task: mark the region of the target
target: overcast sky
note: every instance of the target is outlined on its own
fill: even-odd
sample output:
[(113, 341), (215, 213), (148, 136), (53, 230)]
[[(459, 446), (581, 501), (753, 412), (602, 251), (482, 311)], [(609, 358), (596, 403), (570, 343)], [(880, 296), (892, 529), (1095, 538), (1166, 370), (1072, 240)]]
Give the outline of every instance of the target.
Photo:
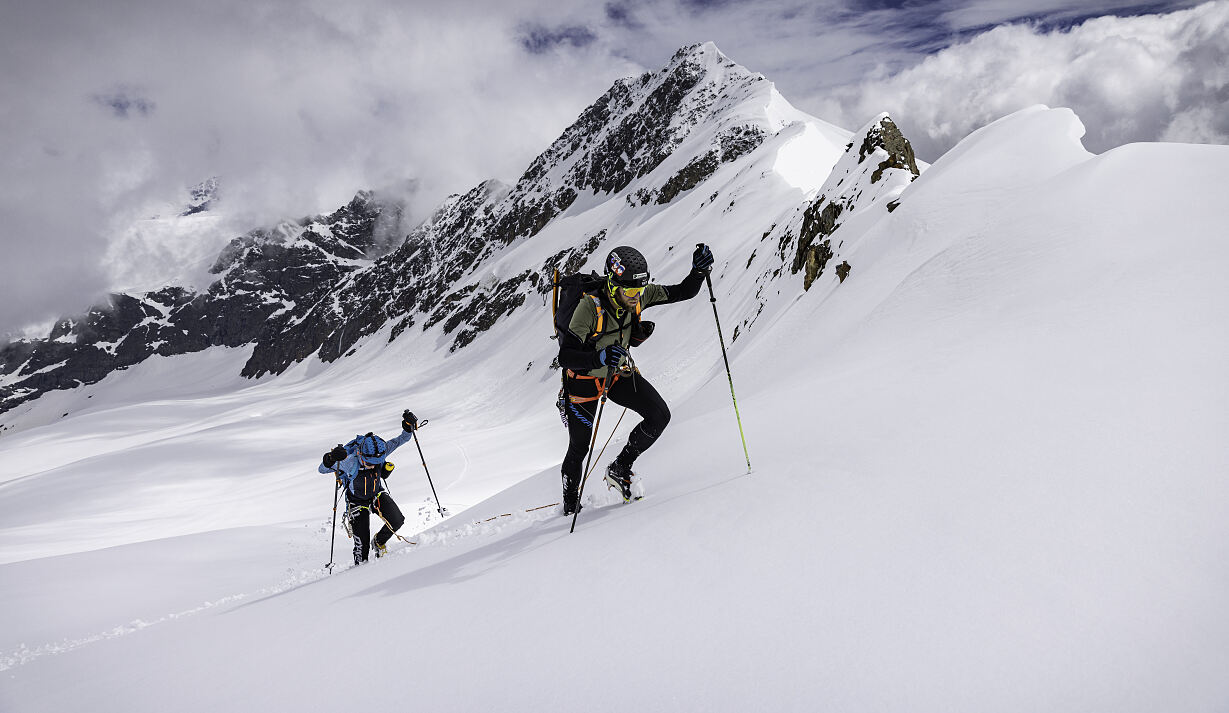
[[(213, 254), (229, 237), (270, 221), (332, 210), (362, 188), (382, 188), (406, 195), (419, 218), (449, 193), (464, 191), (488, 177), (511, 180), (617, 78), (660, 68), (679, 46), (711, 40), (731, 59), (766, 76), (799, 108), (853, 131), (882, 110), (891, 112), (923, 158), (932, 161), (971, 130), (1035, 102), (1074, 108), (1088, 129), (1084, 145), (1097, 152), (1131, 141), (1229, 142), (1229, 1), (1141, 3), (1106, 0), (818, 0), (623, 0), (570, 4), (547, 0), (421, 2), (312, 0), (58, 0), (47, 2), (0, 1), (0, 231), (5, 275), (0, 293), (0, 335), (83, 311), (110, 290), (150, 286), (179, 273), (186, 254)], [(184, 199), (185, 188), (218, 175), (225, 195), (218, 224), (183, 245), (133, 223)]]

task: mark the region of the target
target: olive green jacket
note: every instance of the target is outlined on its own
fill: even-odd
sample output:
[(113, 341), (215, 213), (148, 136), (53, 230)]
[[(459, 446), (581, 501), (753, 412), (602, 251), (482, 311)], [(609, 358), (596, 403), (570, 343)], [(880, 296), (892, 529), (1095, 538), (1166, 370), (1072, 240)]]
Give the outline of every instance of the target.
[(630, 347), (633, 329), (640, 318), (640, 313), (649, 307), (676, 302), (692, 298), (699, 292), (705, 273), (701, 271), (693, 271), (680, 284), (668, 286), (651, 283), (642, 292), (639, 310), (635, 311), (616, 307), (603, 288), (600, 295), (584, 294), (578, 302), (569, 322), (569, 333), (560, 340), (560, 365), (579, 374), (598, 377), (606, 376), (607, 366), (601, 364), (598, 355), (606, 347), (617, 343), (626, 348)]

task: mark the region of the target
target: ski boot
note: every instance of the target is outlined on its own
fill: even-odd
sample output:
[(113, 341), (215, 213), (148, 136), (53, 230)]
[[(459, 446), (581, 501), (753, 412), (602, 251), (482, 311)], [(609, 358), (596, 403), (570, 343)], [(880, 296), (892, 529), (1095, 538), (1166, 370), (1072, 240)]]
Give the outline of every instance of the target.
[(387, 545), (379, 543), (378, 541), (373, 539), (371, 547), (375, 557), (380, 558), (388, 554)]
[(617, 458), (608, 465), (605, 475), (605, 479), (609, 487), (618, 489), (624, 501), (629, 503), (633, 498), (631, 488), (631, 480), (633, 473), (629, 466), (623, 464), (621, 460)]
[(572, 515), (577, 513), (582, 507), (579, 502), (579, 496), (575, 489), (570, 489), (564, 492), (563, 499), (563, 516)]
[(562, 477), (563, 507), (563, 516), (575, 515), (582, 507), (579, 502), (579, 487), (580, 483), (579, 472), (574, 476), (574, 480), (565, 473), (561, 473)]

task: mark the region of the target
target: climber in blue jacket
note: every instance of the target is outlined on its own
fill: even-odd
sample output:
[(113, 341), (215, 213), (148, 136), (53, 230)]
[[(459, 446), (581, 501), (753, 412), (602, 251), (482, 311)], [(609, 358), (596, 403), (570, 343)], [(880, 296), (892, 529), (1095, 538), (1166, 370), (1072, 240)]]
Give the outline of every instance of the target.
[[(323, 455), (322, 462), (318, 469), (320, 473), (332, 473), (345, 490), (347, 507), (346, 514), (347, 531), (354, 540), (354, 560), (357, 565), (368, 560), (369, 550), (374, 549), (377, 558), (387, 553), (387, 543), (404, 523), (404, 516), (382, 483), (393, 471), (393, 464), (387, 461), (388, 455), (412, 438), (419, 422), (412, 412), (406, 411), (402, 419), (403, 433), (388, 441), (370, 432), (355, 438), (345, 446), (339, 445)], [(369, 513), (375, 513), (385, 523), (373, 540), (370, 536)]]

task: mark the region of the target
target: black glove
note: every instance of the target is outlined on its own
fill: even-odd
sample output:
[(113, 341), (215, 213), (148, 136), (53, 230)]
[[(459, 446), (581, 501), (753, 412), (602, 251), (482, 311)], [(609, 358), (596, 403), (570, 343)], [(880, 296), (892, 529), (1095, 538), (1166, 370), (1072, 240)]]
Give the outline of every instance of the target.
[(599, 357), (602, 365), (619, 368), (623, 359), (628, 356), (627, 350), (621, 345), (616, 343), (608, 346), (599, 352)]
[(693, 271), (699, 271), (706, 272), (710, 271), (714, 261), (714, 257), (711, 251), (707, 245), (700, 243), (697, 247), (693, 254)]
[(339, 444), (338, 446), (323, 455), (323, 465), (327, 468), (332, 468), (334, 464), (344, 460), (349, 456), (344, 447)]
[(403, 431), (412, 432), (418, 428), (419, 422), (416, 416), (408, 409), (403, 412), (403, 418), (402, 423)]
[(630, 344), (633, 347), (638, 347), (651, 336), (655, 328), (655, 323), (651, 321), (638, 321), (633, 325)]

